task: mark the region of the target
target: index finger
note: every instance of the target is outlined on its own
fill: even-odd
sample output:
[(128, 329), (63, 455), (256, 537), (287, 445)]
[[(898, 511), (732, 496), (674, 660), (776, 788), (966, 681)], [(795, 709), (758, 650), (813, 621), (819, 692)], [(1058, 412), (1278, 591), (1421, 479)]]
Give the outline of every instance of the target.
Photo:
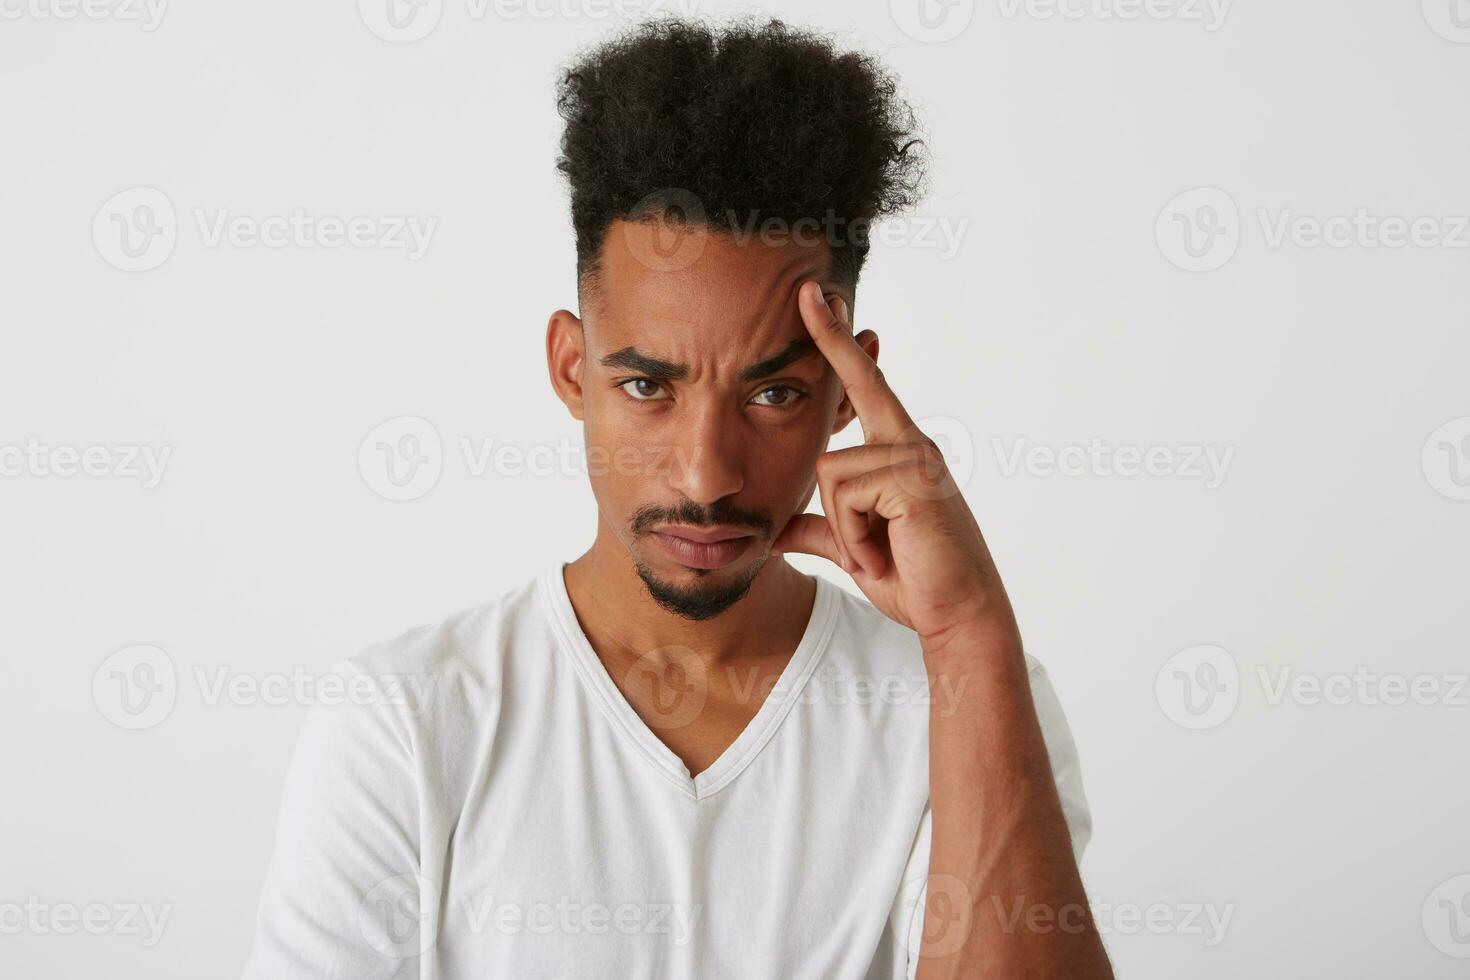
[(856, 341), (849, 323), (837, 316), (823, 297), (820, 283), (810, 280), (799, 289), (798, 303), (804, 323), (822, 354), (832, 366), (856, 412), (864, 431), (866, 442), (896, 442), (916, 427), (874, 360)]

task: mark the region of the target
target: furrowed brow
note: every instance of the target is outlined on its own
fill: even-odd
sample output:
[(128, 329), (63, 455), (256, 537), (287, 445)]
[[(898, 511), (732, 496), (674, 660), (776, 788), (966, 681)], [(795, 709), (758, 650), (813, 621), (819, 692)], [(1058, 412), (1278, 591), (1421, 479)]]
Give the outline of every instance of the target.
[(818, 350), (814, 341), (809, 335), (795, 339), (778, 354), (743, 369), (739, 375), (739, 380), (743, 382), (760, 379), (776, 373), (791, 364)]
[[(606, 367), (630, 370), (655, 380), (680, 380), (688, 375), (688, 365), (654, 357), (629, 346), (613, 352), (601, 358), (600, 363)], [(816, 344), (810, 336), (795, 338), (782, 350), (776, 354), (741, 370), (737, 378), (742, 382), (751, 381), (772, 375), (793, 363), (816, 352)]]
[(656, 380), (678, 380), (686, 376), (688, 372), (687, 365), (668, 361), (645, 354), (630, 346), (604, 356), (599, 363), (607, 367), (622, 368), (636, 372)]

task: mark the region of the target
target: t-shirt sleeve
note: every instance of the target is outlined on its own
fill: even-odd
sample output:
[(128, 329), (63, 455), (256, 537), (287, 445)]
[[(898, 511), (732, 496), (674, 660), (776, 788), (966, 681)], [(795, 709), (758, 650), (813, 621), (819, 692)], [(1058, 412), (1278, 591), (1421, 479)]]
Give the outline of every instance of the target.
[[(1030, 687), (1076, 859), (1080, 862), (1091, 835), (1092, 821), (1084, 790), (1076, 745), (1061, 705), (1044, 666), (1028, 656)], [(927, 891), (924, 882), (927, 877), (932, 833), (932, 807), (926, 802), (899, 896), (890, 921), (907, 955), (907, 980), (915, 980), (923, 931), (923, 914)]]
[(1061, 704), (1044, 665), (1033, 661), (1029, 673), (1033, 698), (1047, 748), (1051, 767), (1071, 839), (1076, 860), (1080, 863), (1092, 832), (1092, 820), (1084, 789), (1077, 747)]
[(401, 980), (419, 976), (420, 936), (432, 936), (431, 893), (418, 873), (419, 808), (410, 731), (392, 698), (354, 696), (353, 678), (367, 680), (350, 661), (341, 661), (332, 669), (346, 693), (330, 702), (322, 697), (308, 709), (287, 775), (278, 816), (275, 842), (259, 904), (254, 942), (244, 970), (244, 980), (347, 980)]

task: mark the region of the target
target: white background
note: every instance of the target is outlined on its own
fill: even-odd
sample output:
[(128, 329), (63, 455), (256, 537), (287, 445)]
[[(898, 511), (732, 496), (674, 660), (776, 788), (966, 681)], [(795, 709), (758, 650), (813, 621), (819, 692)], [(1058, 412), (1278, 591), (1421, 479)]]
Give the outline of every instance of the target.
[[(1120, 977), (1455, 977), (1470, 972), (1470, 858), (1466, 691), (1451, 692), (1469, 665), (1470, 495), (1470, 234), (1455, 219), (1470, 213), (1470, 6), (1459, 0), (1241, 0), (1218, 15), (1201, 2), (1074, 0), (1065, 9), (987, 0), (933, 7), (929, 32), (905, 4), (825, 2), (766, 7), (884, 57), (923, 112), (936, 162), (931, 196), (872, 253), (858, 295), (856, 322), (881, 333), (886, 373), (916, 419), (938, 417), (1018, 610), (1030, 651), (1048, 665), (1078, 740), (1097, 828), (1082, 868)], [(69, 8), (63, 0), (0, 0), (0, 447), (12, 447), (0, 486), (0, 907), (146, 903), (170, 915), (157, 943), (120, 927), (98, 936), (0, 927), (0, 973), (7, 977), (203, 978), (237, 975), (248, 948), (284, 771), (305, 706), (207, 698), (204, 680), (310, 674), (370, 643), (492, 596), (591, 542), (593, 503), (582, 473), (471, 472), (460, 446), (576, 447), (581, 431), (549, 391), (542, 344), (548, 313), (575, 304), (572, 239), (554, 159), (559, 130), (551, 89), (558, 65), (620, 21), (603, 7), (482, 7), (446, 0), (422, 40), (383, 39), (381, 3), (176, 2), (150, 28), (144, 7)], [(314, 218), (438, 221), (421, 258), (392, 247), (212, 244), (202, 229), (223, 214), (257, 223), (299, 209)], [(418, 415), (442, 437), (442, 477), (413, 501), (385, 500), (357, 451), (377, 424)], [(126, 731), (107, 696), (111, 654), (142, 643), (164, 651), (178, 681), (170, 712), (146, 728)], [(27, 447), (170, 451), (161, 482), (128, 473), (64, 476), (15, 455)], [(133, 219), (140, 186), (167, 196), (178, 240), (127, 273), (113, 214)], [(1026, 453), (1089, 445), (1166, 449), (1154, 474), (1127, 476), (1090, 460), (1069, 475)], [(1373, 230), (1315, 246), (1304, 226), (1362, 212), (1367, 223), (1430, 218), (1422, 243), (1385, 248)], [(1270, 694), (1285, 668), (1297, 677), (1366, 676), (1339, 704)], [(1381, 704), (1370, 685), (1392, 676), (1438, 689), (1438, 703)], [(1218, 481), (1187, 462), (1196, 449), (1231, 455)], [(1223, 233), (1194, 260), (1179, 237), (1211, 223)], [(1154, 927), (1106, 925), (1114, 907), (1153, 915)], [(1231, 916), (1222, 937), (1191, 912)]]

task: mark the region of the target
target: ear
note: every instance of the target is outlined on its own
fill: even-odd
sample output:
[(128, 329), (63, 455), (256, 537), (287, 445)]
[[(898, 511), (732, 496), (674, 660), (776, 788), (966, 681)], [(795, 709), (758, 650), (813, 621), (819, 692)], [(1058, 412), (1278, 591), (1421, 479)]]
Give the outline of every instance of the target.
[(574, 418), (580, 421), (584, 419), (582, 372), (585, 359), (583, 326), (581, 320), (568, 310), (560, 309), (552, 314), (548, 322), (546, 344), (548, 369), (553, 390)]
[[(844, 392), (837, 409), (832, 431), (834, 435), (846, 428), (856, 416), (856, 412), (845, 392)], [(879, 338), (875, 331), (865, 330), (857, 334), (854, 338), (859, 345), (876, 363), (879, 355)]]

